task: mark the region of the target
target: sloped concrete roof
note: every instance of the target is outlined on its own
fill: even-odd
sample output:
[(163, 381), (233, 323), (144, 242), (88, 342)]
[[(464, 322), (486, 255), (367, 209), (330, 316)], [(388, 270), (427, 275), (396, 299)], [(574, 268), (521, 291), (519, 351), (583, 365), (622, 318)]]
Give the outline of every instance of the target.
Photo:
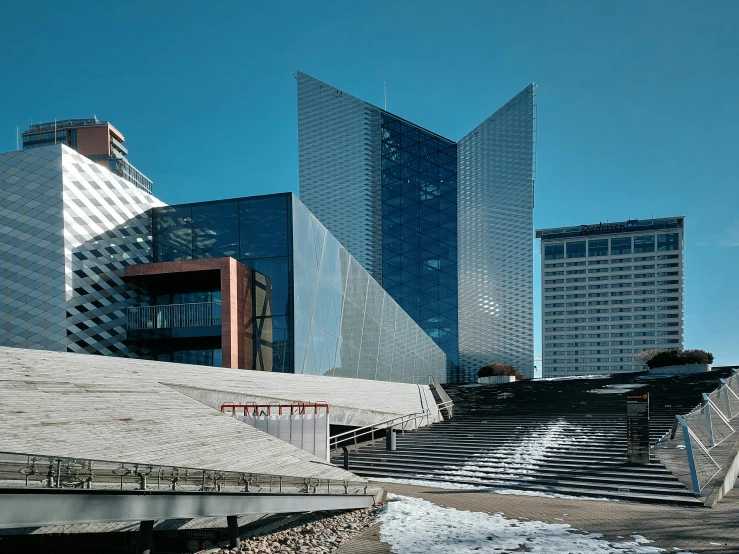
[[(253, 428), (181, 393), (164, 383), (189, 387), (219, 386), (236, 391), (246, 391), (262, 386), (272, 394), (290, 387), (291, 380), (316, 394), (309, 399), (330, 401), (343, 395), (354, 396), (351, 405), (374, 399), (381, 389), (349, 379), (343, 388), (331, 382), (335, 378), (265, 374), (269, 379), (255, 379), (256, 372), (190, 366), (128, 359), (33, 350), (0, 348), (0, 451), (84, 458), (327, 479), (358, 479), (353, 474), (327, 465), (324, 461)], [(379, 402), (388, 407), (395, 405), (389, 398)], [(302, 394), (285, 400), (309, 400)], [(418, 387), (405, 385), (413, 390), (418, 404)]]

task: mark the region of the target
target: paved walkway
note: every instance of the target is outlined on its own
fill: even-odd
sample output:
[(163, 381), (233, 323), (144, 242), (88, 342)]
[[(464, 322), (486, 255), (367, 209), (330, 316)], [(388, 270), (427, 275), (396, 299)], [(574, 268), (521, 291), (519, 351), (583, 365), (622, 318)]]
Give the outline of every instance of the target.
[[(739, 490), (734, 490), (715, 508), (692, 508), (646, 504), (507, 495), (485, 492), (454, 490), (386, 483), (385, 487), (388, 492), (421, 498), (443, 507), (486, 513), (501, 513), (508, 518), (537, 520), (549, 523), (566, 523), (590, 533), (602, 533), (607, 541), (634, 534), (641, 535), (654, 542), (650, 544), (670, 552), (676, 547), (702, 554), (738, 554), (739, 548)], [(372, 527), (339, 549), (337, 554), (390, 554), (390, 546), (380, 541), (379, 524)]]

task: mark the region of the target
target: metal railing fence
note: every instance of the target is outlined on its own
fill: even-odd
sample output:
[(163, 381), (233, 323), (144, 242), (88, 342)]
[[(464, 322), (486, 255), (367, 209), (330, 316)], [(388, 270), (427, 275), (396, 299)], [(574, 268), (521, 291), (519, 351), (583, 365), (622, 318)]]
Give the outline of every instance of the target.
[(259, 404), (255, 402), (237, 403), (224, 403), (221, 407), (221, 412), (232, 417), (263, 416), (302, 415), (325, 415), (330, 413), (330, 408), (327, 402), (323, 401), (308, 403), (298, 402), (287, 404), (276, 403), (264, 404)]
[(721, 379), (721, 387), (708, 394), (704, 393), (701, 404), (687, 414), (677, 416), (670, 437), (674, 440), (679, 427), (687, 456), (693, 491), (696, 496), (700, 496), (703, 489), (721, 470), (726, 461), (716, 448), (728, 439), (735, 436), (739, 425), (739, 372), (735, 369), (731, 377), (725, 380)]
[(222, 309), (222, 302), (204, 302), (200, 303), (177, 304), (127, 307), (127, 330), (164, 329), (186, 327), (221, 325), (222, 319), (221, 313)]
[(441, 409), (449, 410), (453, 404), (451, 400), (435, 406), (436, 410), (435, 414), (432, 409), (427, 409), (420, 412), (402, 415), (374, 424), (361, 427), (329, 437), (329, 450), (333, 451), (342, 446), (353, 445), (355, 452), (358, 448), (360, 443), (367, 442), (374, 442), (376, 436), (379, 438), (381, 434), (391, 428), (403, 432), (407, 430), (414, 430), (419, 428), (420, 424), (416, 423), (420, 420), (426, 420), (426, 425), (430, 424), (431, 418), (437, 415)]
[(192, 468), (141, 463), (121, 462), (20, 453), (0, 452), (0, 488), (65, 488), (119, 490), (165, 490), (185, 492), (237, 492), (297, 494), (367, 494), (368, 483), (363, 481), (336, 480), (283, 476), (267, 474)]

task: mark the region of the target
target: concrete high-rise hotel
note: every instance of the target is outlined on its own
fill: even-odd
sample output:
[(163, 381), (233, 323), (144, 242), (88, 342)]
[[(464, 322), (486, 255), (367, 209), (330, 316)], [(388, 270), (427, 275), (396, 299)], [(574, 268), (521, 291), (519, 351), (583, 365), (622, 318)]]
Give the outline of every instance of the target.
[(645, 350), (683, 348), (683, 245), (684, 217), (673, 217), (537, 230), (535, 235), (541, 239), (543, 359), (543, 377), (626, 372), (643, 370), (643, 366), (635, 360), (635, 355)]
[(535, 123), (535, 86), (531, 84), (460, 140), (452, 141), (304, 74), (297, 73), (298, 90), (300, 199), (450, 358), (449, 380), (472, 381), (481, 365), (497, 362), (514, 364), (528, 376), (533, 376), (533, 203)]

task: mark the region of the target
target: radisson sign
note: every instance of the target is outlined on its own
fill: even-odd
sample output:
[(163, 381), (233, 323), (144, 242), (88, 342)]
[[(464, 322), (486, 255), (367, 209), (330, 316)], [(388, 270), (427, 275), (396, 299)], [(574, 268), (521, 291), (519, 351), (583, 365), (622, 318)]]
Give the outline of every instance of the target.
[(596, 233), (603, 233), (624, 231), (629, 228), (638, 226), (638, 220), (631, 220), (626, 223), (600, 223), (596, 225), (580, 225), (580, 231), (582, 235), (588, 235)]

